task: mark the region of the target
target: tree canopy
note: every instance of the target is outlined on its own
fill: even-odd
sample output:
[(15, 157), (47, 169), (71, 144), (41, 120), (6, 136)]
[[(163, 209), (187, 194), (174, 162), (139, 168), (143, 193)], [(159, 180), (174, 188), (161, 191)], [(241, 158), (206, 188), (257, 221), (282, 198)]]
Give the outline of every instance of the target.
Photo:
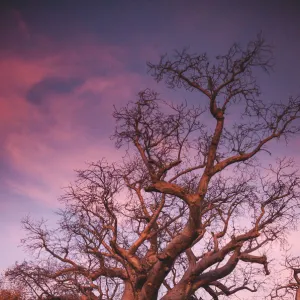
[(57, 229), (50, 229), (44, 221), (36, 221), (26, 218), (23, 222), (27, 235), (23, 242), (25, 248), (35, 255), (33, 260), (18, 263), (7, 271), (7, 278), (26, 286), (32, 298), (39, 299), (68, 294), (81, 295), (89, 299), (149, 300), (220, 299), (246, 291), (256, 293), (263, 287), (265, 277), (272, 272), (269, 262), (267, 249), (274, 243), (285, 240), (286, 234), (296, 227), (299, 217), (299, 175), (291, 158), (268, 158), (279, 139), (285, 141), (299, 133), (300, 97), (291, 97), (281, 102), (264, 101), (255, 75), (256, 70), (270, 71), (273, 63), (272, 48), (259, 36), (244, 48), (234, 44), (226, 54), (218, 56), (211, 62), (206, 54), (190, 54), (186, 49), (171, 56), (163, 56), (157, 64), (148, 63), (149, 71), (156, 81), (163, 81), (171, 89), (184, 89), (193, 93), (196, 104), (192, 105), (186, 101), (180, 104), (162, 100), (155, 91), (148, 89), (139, 92), (137, 99), (114, 111), (116, 126), (114, 136), (116, 147), (126, 149), (122, 160), (112, 164), (103, 159), (90, 164), (86, 169), (77, 171), (77, 179), (61, 198), (64, 208), (58, 212), (60, 219)]

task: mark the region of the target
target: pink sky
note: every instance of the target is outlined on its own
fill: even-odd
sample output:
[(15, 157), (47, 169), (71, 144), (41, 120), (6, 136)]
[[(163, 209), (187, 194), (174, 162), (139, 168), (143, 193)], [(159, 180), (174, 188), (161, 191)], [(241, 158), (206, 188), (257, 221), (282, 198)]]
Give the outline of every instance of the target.
[[(109, 137), (113, 132), (114, 126), (112, 117), (113, 105), (120, 106), (134, 99), (140, 89), (157, 86), (146, 73), (146, 61), (156, 61), (161, 54), (188, 46), (194, 51), (206, 51), (213, 54), (223, 53), (235, 41), (244, 43), (256, 36), (261, 30), (268, 41), (274, 45), (276, 65), (274, 74), (260, 78), (264, 97), (286, 100), (289, 95), (300, 95), (300, 61), (298, 55), (300, 51), (300, 8), (290, 1), (281, 6), (272, 1), (253, 1), (249, 7), (237, 1), (206, 3), (191, 1), (190, 5), (182, 1), (174, 1), (171, 6), (165, 1), (115, 2), (110, 4), (104, 1), (92, 2), (88, 8), (84, 1), (68, 2), (36, 1), (21, 1), (1, 7), (0, 46), (0, 200), (0, 214), (2, 253), (0, 259), (0, 270), (25, 257), (18, 245), (23, 233), (20, 229), (20, 219), (29, 214), (36, 218), (44, 217), (53, 220), (53, 212), (58, 206), (57, 197), (62, 193), (61, 189), (74, 179), (74, 169), (85, 167), (85, 162), (98, 160), (105, 156), (110, 162), (121, 157)], [(287, 148), (284, 144), (276, 148), (275, 155), (291, 155), (295, 157), (296, 163), (300, 165), (299, 145), (300, 139), (296, 138)], [(180, 100), (181, 93), (173, 94), (160, 85), (156, 87), (166, 98)], [(300, 250), (296, 232), (291, 241), (295, 252)], [(196, 100), (190, 93), (188, 100), (195, 104)]]

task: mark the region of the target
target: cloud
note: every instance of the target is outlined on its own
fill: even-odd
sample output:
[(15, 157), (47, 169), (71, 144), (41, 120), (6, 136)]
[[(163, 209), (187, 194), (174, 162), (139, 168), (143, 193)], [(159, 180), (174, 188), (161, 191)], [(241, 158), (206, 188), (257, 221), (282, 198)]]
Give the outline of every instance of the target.
[[(111, 162), (119, 159), (121, 155), (114, 147), (113, 141), (109, 138), (114, 129), (112, 114), (114, 104), (119, 107), (131, 100), (135, 100), (137, 92), (142, 88), (148, 86), (152, 79), (142, 75), (145, 71), (145, 61), (150, 55), (155, 55), (153, 49), (144, 45), (129, 50), (124, 46), (111, 45), (99, 40), (98, 36), (88, 35), (69, 38), (57, 41), (46, 35), (40, 35), (30, 26), (25, 26), (21, 21), (16, 27), (16, 18), (23, 16), (16, 14), (13, 32), (20, 38), (16, 41), (7, 35), (10, 47), (9, 51), (0, 46), (0, 106), (0, 209), (7, 217), (2, 219), (5, 230), (18, 238), (11, 240), (1, 235), (12, 250), (20, 235), (8, 230), (15, 223), (19, 224), (20, 218), (30, 213), (37, 218), (42, 215), (49, 216), (51, 211), (59, 206), (57, 199), (63, 192), (62, 188), (72, 182), (75, 176), (74, 169), (86, 168), (86, 162), (96, 161), (104, 157)], [(4, 267), (11, 253), (6, 253)], [(131, 68), (134, 63), (137, 68)], [(26, 39), (26, 29), (28, 34)]]
[(42, 102), (48, 95), (55, 96), (55, 94), (68, 94), (70, 93), (84, 82), (84, 80), (79, 78), (71, 78), (51, 77), (47, 77), (32, 86), (29, 90), (26, 95), (26, 99), (31, 103), (38, 105), (42, 103)]
[(25, 21), (20, 11), (16, 10), (14, 10), (12, 11), (14, 19), (16, 20), (17, 26), (17, 27), (19, 31), (26, 40), (29, 40), (31, 36), (28, 24)]
[(109, 137), (113, 132), (113, 120), (111, 114), (113, 110), (113, 104), (119, 106), (136, 97), (141, 85), (145, 85), (145, 78), (134, 71), (127, 68), (130, 61), (126, 60), (126, 48), (108, 45), (95, 41), (92, 37), (88, 37), (84, 45), (79, 43), (59, 44), (48, 39), (46, 51), (43, 38), (35, 39), (36, 46), (21, 55), (15, 52), (9, 53), (0, 51), (0, 68), (4, 71), (0, 75), (0, 99), (2, 107), (0, 114), (1, 121), (0, 128), (0, 161), (5, 161), (0, 170), (0, 190), (6, 193), (27, 199), (29, 202), (42, 204), (46, 206), (57, 206), (56, 198), (62, 193), (61, 187), (68, 185), (74, 178), (74, 169), (86, 167), (85, 162), (94, 161), (106, 156), (110, 162), (119, 158)]

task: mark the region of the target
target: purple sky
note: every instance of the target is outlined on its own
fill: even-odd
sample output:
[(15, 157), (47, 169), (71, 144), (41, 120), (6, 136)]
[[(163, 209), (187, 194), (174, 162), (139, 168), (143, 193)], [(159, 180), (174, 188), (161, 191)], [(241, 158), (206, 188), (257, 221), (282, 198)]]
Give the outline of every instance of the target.
[[(29, 214), (35, 218), (43, 217), (53, 221), (53, 212), (58, 206), (57, 197), (63, 193), (62, 188), (74, 179), (73, 169), (84, 167), (85, 162), (98, 160), (103, 157), (113, 160), (120, 157), (109, 137), (113, 133), (114, 125), (111, 115), (114, 104), (120, 106), (134, 99), (138, 91), (147, 87), (156, 87), (156, 83), (146, 74), (146, 61), (156, 62), (161, 54), (189, 46), (192, 52), (206, 52), (211, 56), (224, 53), (234, 41), (244, 44), (261, 31), (269, 43), (273, 44), (276, 61), (274, 73), (259, 78), (265, 99), (286, 100), (289, 95), (300, 95), (300, 5), (296, 5), (297, 1), (201, 1), (152, 0), (94, 1), (26, 1), (9, 1), (0, 5), (0, 177), (0, 237), (1, 243), (0, 270), (25, 257), (22, 250), (17, 247), (22, 236), (20, 220)], [(291, 141), (288, 147), (283, 144), (276, 148), (275, 155), (290, 155), (295, 157), (296, 163), (300, 166), (300, 137)], [(172, 94), (161, 85), (156, 88), (167, 98), (174, 97), (178, 100), (182, 94)], [(300, 244), (292, 241), (295, 249), (300, 250)], [(190, 101), (198, 101), (190, 93)]]

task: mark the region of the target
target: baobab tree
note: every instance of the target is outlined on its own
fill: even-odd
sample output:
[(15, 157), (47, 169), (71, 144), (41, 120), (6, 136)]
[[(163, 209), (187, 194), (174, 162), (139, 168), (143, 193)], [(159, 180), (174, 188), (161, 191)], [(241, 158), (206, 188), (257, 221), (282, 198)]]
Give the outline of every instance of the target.
[(84, 170), (77, 171), (77, 179), (61, 198), (65, 208), (58, 212), (60, 219), (58, 229), (49, 229), (43, 221), (37, 222), (27, 218), (23, 222), (27, 235), (23, 242), (26, 249), (37, 255), (35, 260), (18, 264), (5, 273), (12, 280), (25, 284), (37, 298), (73, 291), (90, 299), (148, 300), (153, 299), (173, 300), (196, 299), (221, 299), (242, 291), (257, 292), (270, 271), (267, 248), (273, 243), (284, 240), (286, 233), (295, 228), (298, 219), (299, 197), (299, 176), (291, 158), (271, 158), (272, 148), (281, 140), (286, 141), (299, 132), (300, 99), (296, 96), (279, 103), (261, 100), (259, 87), (254, 73), (256, 69), (268, 72), (272, 66), (272, 51), (260, 35), (256, 40), (250, 42), (244, 49), (235, 44), (223, 55), (210, 62), (206, 54), (190, 54), (185, 50), (170, 57), (164, 55), (158, 64), (148, 63), (150, 74), (158, 81), (164, 81), (170, 89), (182, 88), (193, 93), (195, 99), (192, 105), (186, 102), (179, 104), (161, 100), (157, 92), (147, 89), (139, 93), (137, 99), (114, 111), (116, 126), (114, 137), (118, 148), (125, 148), (125, 154), (120, 162), (110, 164), (104, 159), (91, 164)]

